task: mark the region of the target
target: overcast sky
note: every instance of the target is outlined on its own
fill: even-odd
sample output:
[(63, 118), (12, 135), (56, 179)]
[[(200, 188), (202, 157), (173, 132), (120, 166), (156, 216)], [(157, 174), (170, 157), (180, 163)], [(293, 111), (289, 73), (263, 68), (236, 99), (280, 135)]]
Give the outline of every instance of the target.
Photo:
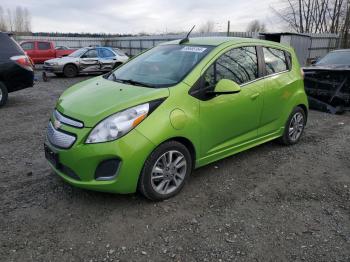
[(32, 31), (36, 32), (41, 31), (50, 32), (54, 31), (63, 32), (94, 32), (117, 33), (137, 33), (141, 32), (152, 33), (161, 33), (179, 31), (187, 31), (192, 25), (196, 24), (197, 28), (202, 24), (209, 20), (214, 21), (216, 31), (226, 31), (227, 20), (231, 20), (231, 27), (232, 31), (245, 31), (248, 23), (254, 19), (258, 19), (262, 21), (266, 24), (269, 31), (274, 31), (281, 30), (276, 18), (272, 12), (270, 6), (276, 6), (279, 0), (175, 0), (99, 0), (86, 0), (82, 1), (72, 0), (27, 0), (23, 1), (1, 0), (0, 5), (4, 8), (14, 8), (19, 5), (28, 8), (32, 16)]

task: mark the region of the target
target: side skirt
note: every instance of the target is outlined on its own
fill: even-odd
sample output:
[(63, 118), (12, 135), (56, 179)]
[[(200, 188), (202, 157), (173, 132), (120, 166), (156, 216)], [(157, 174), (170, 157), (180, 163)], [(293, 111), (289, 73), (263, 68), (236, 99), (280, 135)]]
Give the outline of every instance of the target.
[(273, 133), (260, 137), (257, 138), (247, 142), (227, 148), (226, 149), (207, 156), (201, 158), (196, 160), (196, 164), (195, 168), (199, 168), (200, 167), (219, 160), (238, 153), (249, 149), (259, 145), (273, 140), (277, 138), (281, 137), (284, 131), (284, 127), (281, 128), (281, 129)]

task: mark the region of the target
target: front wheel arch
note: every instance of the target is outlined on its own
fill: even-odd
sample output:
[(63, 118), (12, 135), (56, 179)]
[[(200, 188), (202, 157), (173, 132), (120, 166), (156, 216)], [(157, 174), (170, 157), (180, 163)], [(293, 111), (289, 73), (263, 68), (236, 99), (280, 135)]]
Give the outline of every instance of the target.
[(64, 64), (63, 70), (62, 70), (64, 75), (67, 77), (65, 73), (65, 68), (67, 68), (67, 66), (71, 66), (75, 67), (76, 71), (76, 75), (75, 76), (79, 74), (79, 68), (73, 63), (69, 63), (65, 65)]

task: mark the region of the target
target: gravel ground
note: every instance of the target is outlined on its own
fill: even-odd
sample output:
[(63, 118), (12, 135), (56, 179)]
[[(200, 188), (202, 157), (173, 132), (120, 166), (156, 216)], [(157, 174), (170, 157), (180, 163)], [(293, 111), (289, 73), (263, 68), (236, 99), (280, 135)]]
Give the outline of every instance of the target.
[(0, 111), (0, 261), (350, 261), (350, 114), (336, 116), (314, 111), (310, 112), (309, 121), (303, 137), (297, 146), (284, 147), (272, 142), (196, 170), (181, 193), (173, 199), (157, 203), (150, 202), (138, 195), (116, 195), (86, 191), (69, 186), (51, 172), (43, 153), (43, 143), (48, 119), (58, 97), (69, 86), (88, 77), (80, 77), (75, 79), (53, 78), (47, 83), (40, 82), (33, 88), (10, 94), (9, 104)]

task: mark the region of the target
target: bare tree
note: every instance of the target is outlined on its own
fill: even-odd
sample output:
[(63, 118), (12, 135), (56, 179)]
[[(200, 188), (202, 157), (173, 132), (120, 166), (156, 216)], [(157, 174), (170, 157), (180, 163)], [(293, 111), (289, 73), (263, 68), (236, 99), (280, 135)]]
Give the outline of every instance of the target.
[(28, 9), (26, 8), (22, 9), (24, 10), (23, 14), (24, 28), (23, 27), (24, 31), (25, 32), (31, 32), (31, 15)]
[(22, 7), (18, 6), (17, 6), (14, 12), (13, 20), (14, 26), (15, 31), (18, 32), (24, 32), (24, 13)]
[(346, 6), (346, 12), (344, 16), (344, 18), (342, 22), (341, 33), (342, 39), (341, 46), (344, 48), (350, 47), (350, 0), (348, 0)]
[(7, 17), (6, 15), (7, 23), (7, 29), (10, 31), (14, 31), (13, 18), (12, 13), (10, 9), (7, 9)]
[(200, 26), (198, 31), (201, 33), (206, 33), (213, 32), (215, 27), (215, 25), (213, 21), (209, 20)]
[(4, 10), (0, 5), (0, 31), (7, 31), (6, 17), (5, 16)]
[(258, 20), (254, 20), (250, 22), (247, 27), (247, 32), (266, 32), (266, 28), (265, 24), (261, 22)]
[(276, 15), (289, 26), (291, 30), (301, 33), (339, 33), (341, 30), (341, 24), (340, 24), (346, 13), (346, 0), (282, 0), (286, 7), (279, 9), (272, 8)]
[(5, 14), (4, 10), (0, 5), (0, 31), (11, 31), (23, 33), (30, 32), (31, 30), (31, 16), (29, 10), (25, 8), (18, 6), (14, 9), (16, 10), (7, 9)]

